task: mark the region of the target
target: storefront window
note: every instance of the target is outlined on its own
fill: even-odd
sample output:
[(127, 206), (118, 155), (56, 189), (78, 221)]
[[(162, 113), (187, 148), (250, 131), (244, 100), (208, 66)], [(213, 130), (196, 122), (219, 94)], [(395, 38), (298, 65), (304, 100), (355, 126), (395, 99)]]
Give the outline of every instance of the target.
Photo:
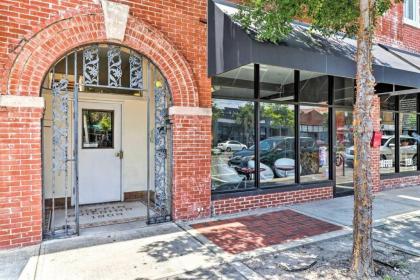
[(260, 65), (260, 96), (262, 99), (266, 99), (275, 101), (292, 102), (294, 101), (294, 70), (280, 67), (265, 65)]
[(417, 139), (416, 141), (417, 133), (417, 100), (416, 95), (408, 95), (400, 97), (399, 118), (399, 133), (400, 137), (399, 142), (399, 147), (400, 172), (417, 170)]
[(348, 107), (352, 107), (354, 102), (355, 96), (355, 86), (354, 81), (353, 79), (338, 77), (334, 77), (334, 105), (344, 106)]
[(322, 180), (328, 180), (328, 107), (302, 106), (301, 105), (299, 114), (300, 130), (300, 178), (301, 182), (310, 182)]
[(336, 132), (335, 139), (335, 164), (336, 186), (336, 193), (339, 194), (346, 193), (353, 190), (353, 182), (354, 160), (354, 139), (353, 132), (354, 134), (353, 123), (353, 114), (352, 110), (337, 109), (335, 112), (335, 128)]
[(260, 148), (260, 177), (261, 187), (271, 187), (280, 185), (291, 184), (295, 183), (295, 142), (294, 129), (295, 125), (294, 118), (294, 106), (275, 103), (263, 103), (260, 105), (261, 119)]
[(215, 98), (219, 97), (226, 98), (254, 98), (254, 64), (249, 64), (221, 74), (216, 77), (212, 77), (212, 96)]
[(395, 113), (385, 111), (381, 111), (381, 131), (382, 137), (380, 151), (380, 174), (389, 173), (395, 173)]
[(255, 187), (254, 175), (255, 173), (253, 161), (255, 157), (254, 128), (254, 103), (250, 102), (219, 99), (213, 99), (212, 110), (213, 108), (212, 121), (212, 162), (211, 166), (212, 186), (212, 190), (215, 192), (237, 191), (251, 189)]
[(304, 71), (300, 71), (300, 86), (299, 101), (304, 102), (320, 104), (324, 104), (324, 105), (328, 104), (328, 84), (329, 86), (328, 76), (323, 74), (312, 72)]

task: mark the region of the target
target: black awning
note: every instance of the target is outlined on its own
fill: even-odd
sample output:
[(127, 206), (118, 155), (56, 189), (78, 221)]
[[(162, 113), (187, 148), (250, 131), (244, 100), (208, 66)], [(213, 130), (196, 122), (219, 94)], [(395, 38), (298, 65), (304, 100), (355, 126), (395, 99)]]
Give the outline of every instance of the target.
[[(253, 37), (251, 32), (247, 32), (237, 23), (233, 21), (231, 17), (237, 10), (236, 6), (223, 0), (209, 0), (208, 7), (208, 76), (214, 76), (250, 63), (266, 64), (300, 70), (311, 71), (331, 75), (351, 78), (355, 78), (356, 70), (355, 56), (356, 52), (356, 40), (338, 36), (328, 37), (312, 32), (308, 33), (309, 26), (299, 23), (293, 23), (293, 30), (287, 38), (278, 44), (256, 41)], [(412, 53), (375, 44), (373, 48), (374, 60), (373, 70), (377, 83), (395, 84), (410, 87), (420, 88), (420, 56)]]

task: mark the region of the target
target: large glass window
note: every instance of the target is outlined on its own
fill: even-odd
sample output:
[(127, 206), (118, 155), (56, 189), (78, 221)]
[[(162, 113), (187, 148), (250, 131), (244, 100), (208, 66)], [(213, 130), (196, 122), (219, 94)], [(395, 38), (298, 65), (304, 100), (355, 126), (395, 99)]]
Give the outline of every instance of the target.
[(394, 173), (395, 171), (395, 112), (381, 111), (381, 133), (382, 135), (380, 151), (380, 174), (389, 173)]
[(328, 101), (328, 87), (329, 85), (328, 76), (326, 75), (313, 72), (304, 71), (300, 71), (300, 86), (299, 101), (302, 102), (321, 104), (327, 105)]
[(299, 150), (300, 158), (300, 182), (309, 182), (323, 180), (327, 180), (329, 175), (328, 170), (328, 107), (302, 106), (301, 105), (299, 114), (300, 132), (300, 152)]
[[(380, 96), (381, 102), (381, 125), (382, 139), (380, 151), (380, 171), (382, 174), (387, 173), (413, 171), (417, 171), (418, 143), (420, 138), (417, 132), (417, 94), (401, 95), (389, 95), (385, 94)], [(393, 90), (405, 90), (406, 88), (396, 86)], [(393, 111), (386, 111), (388, 110), (395, 110)]]
[(250, 189), (255, 188), (254, 177), (255, 171), (253, 161), (255, 157), (254, 128), (254, 103), (250, 102), (219, 99), (213, 99), (213, 117), (212, 121), (213, 137), (212, 142), (213, 146), (212, 151), (212, 162), (211, 166), (212, 190), (217, 192), (234, 191)]
[(254, 98), (254, 68), (253, 64), (249, 64), (233, 70), (221, 74), (216, 77), (212, 77), (212, 94), (213, 98), (221, 97), (224, 98), (237, 98), (241, 99), (248, 98)]
[(334, 105), (344, 106), (348, 107), (352, 107), (354, 102), (355, 96), (355, 86), (354, 81), (353, 79), (338, 77), (334, 77)]
[(335, 112), (335, 128), (336, 132), (335, 139), (335, 163), (336, 185), (336, 194), (346, 193), (353, 190), (353, 180), (354, 158), (353, 115), (353, 111), (349, 110), (337, 109)]
[(416, 111), (417, 106), (416, 101), (417, 103), (416, 95), (408, 95), (406, 96), (400, 97), (399, 118), (399, 147), (400, 172), (417, 170), (417, 142), (415, 137), (417, 136), (417, 116)]
[(260, 150), (260, 175), (261, 187), (270, 187), (278, 185), (291, 184), (295, 183), (295, 140), (294, 129), (295, 125), (294, 116), (294, 106), (275, 103), (262, 103), (260, 106), (261, 117)]
[(265, 65), (260, 65), (260, 97), (263, 99), (267, 99), (277, 101), (289, 102), (293, 102), (295, 94), (294, 85), (294, 70), (280, 67)]

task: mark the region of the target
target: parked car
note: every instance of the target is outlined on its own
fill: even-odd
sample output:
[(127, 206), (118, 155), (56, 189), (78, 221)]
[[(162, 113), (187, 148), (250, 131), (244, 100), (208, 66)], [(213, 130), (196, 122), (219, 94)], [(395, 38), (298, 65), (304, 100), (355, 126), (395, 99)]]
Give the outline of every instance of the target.
[[(417, 165), (417, 143), (416, 139), (410, 136), (406, 135), (400, 135), (400, 164), (406, 166)], [(392, 160), (393, 163), (395, 163), (395, 136), (384, 135), (381, 140), (380, 155), (380, 160)], [(345, 156), (346, 164), (350, 167), (354, 167), (354, 146), (345, 149)]]
[(219, 149), (222, 151), (224, 151), (228, 152), (233, 151), (246, 150), (247, 148), (247, 146), (237, 141), (229, 140), (218, 144), (217, 147)]
[[(278, 178), (280, 173), (276, 172), (276, 168), (275, 163), (278, 159), (294, 159), (295, 157), (294, 137), (286, 136), (274, 136), (266, 139), (260, 142), (260, 162), (272, 169), (274, 173)], [(241, 167), (246, 166), (249, 161), (254, 159), (254, 146), (252, 146), (248, 149), (234, 153), (232, 157), (229, 161), (229, 165), (234, 166), (239, 166)], [(316, 149), (315, 144), (313, 139), (309, 137), (301, 137), (300, 140), (301, 145), (301, 149), (306, 151)]]

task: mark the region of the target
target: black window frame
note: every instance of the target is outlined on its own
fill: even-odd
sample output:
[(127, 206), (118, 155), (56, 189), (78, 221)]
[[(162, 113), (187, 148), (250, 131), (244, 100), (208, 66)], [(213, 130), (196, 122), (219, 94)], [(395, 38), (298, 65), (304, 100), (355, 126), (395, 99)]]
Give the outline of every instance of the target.
[[(260, 96), (260, 64), (254, 64), (254, 79), (253, 84), (254, 98), (244, 97), (228, 97), (218, 96), (213, 99), (231, 100), (250, 102), (254, 105), (254, 142), (255, 170), (260, 170), (260, 164), (261, 118), (260, 103), (273, 103), (294, 106), (294, 133), (295, 141), (294, 145), (295, 151), (295, 182), (288, 184), (261, 187), (260, 176), (260, 172), (255, 172), (254, 188), (251, 190), (231, 190), (216, 192), (212, 192), (212, 195), (220, 195), (234, 193), (242, 194), (252, 192), (256, 192), (276, 190), (291, 190), (291, 188), (299, 189), (299, 187), (307, 188), (313, 186), (314, 188), (323, 187), (327, 185), (333, 186), (333, 196), (336, 197), (336, 166), (335, 162), (336, 154), (336, 148), (335, 141), (336, 133), (335, 116), (336, 110), (349, 110), (353, 111), (356, 97), (356, 92), (355, 92), (352, 106), (347, 105), (335, 104), (334, 78), (339, 76), (326, 75), (328, 78), (328, 99), (326, 104), (322, 104), (314, 102), (300, 102), (300, 70), (289, 69), (294, 71), (294, 97), (293, 101), (279, 101), (267, 99)], [(299, 115), (301, 106), (311, 106), (328, 108), (328, 179), (314, 182), (301, 182), (300, 169), (300, 124)], [(385, 109), (387, 111), (395, 113), (395, 127), (399, 129), (399, 106), (400, 100), (398, 95), (395, 101), (397, 107), (393, 110)], [(417, 95), (417, 131), (420, 132), (420, 99)], [(409, 173), (409, 171), (400, 172), (399, 164), (395, 164), (395, 173), (381, 174), (379, 176), (394, 175), (392, 176)], [(395, 160), (399, 163), (399, 145), (395, 145)], [(399, 135), (395, 134), (395, 142), (399, 144)], [(417, 144), (417, 156), (420, 151), (420, 141)], [(417, 171), (420, 171), (420, 164), (417, 164)], [(353, 79), (354, 86), (356, 87), (356, 81)]]
[[(404, 176), (406, 175), (410, 175), (414, 172), (420, 171), (420, 166), (417, 161), (417, 167), (415, 171), (408, 170), (404, 171), (401, 171), (400, 164), (400, 135), (399, 131), (400, 127), (400, 115), (408, 112), (401, 111), (400, 102), (401, 100), (400, 95), (395, 95), (395, 107), (393, 110), (389, 109), (384, 109), (383, 111), (381, 107), (379, 111), (390, 112), (394, 114), (394, 128), (395, 126), (394, 139), (395, 146), (394, 153), (394, 158), (395, 164), (393, 173), (384, 173), (380, 174), (381, 178), (396, 177)], [(420, 88), (418, 93), (415, 95), (416, 101), (416, 124), (417, 134), (420, 130), (420, 99), (418, 95), (420, 94)], [(420, 151), (420, 142), (417, 140), (417, 159)], [(395, 84), (393, 87), (395, 91)]]

